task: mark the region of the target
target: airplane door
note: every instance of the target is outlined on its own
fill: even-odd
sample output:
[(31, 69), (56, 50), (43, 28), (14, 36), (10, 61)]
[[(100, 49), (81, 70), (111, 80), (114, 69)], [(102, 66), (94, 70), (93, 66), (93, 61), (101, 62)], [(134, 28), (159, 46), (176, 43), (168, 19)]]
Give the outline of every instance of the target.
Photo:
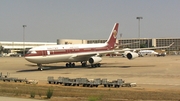
[(51, 50), (49, 55), (54, 54), (54, 52), (55, 51)]
[(47, 55), (50, 55), (50, 51), (47, 51)]
[(42, 51), (42, 56), (46, 56), (47, 55), (47, 51), (45, 50)]
[(71, 53), (71, 50), (69, 49), (66, 50), (67, 53)]

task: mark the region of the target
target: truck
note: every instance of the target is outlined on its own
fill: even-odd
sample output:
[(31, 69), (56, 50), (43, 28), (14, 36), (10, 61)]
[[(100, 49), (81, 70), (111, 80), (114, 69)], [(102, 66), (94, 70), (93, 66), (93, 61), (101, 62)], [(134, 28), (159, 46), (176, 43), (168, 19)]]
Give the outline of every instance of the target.
[(63, 82), (64, 77), (58, 77), (58, 79), (54, 79), (54, 77), (52, 76), (48, 76), (47, 79), (48, 83), (51, 84), (62, 84)]
[(6, 81), (11, 82), (9, 81), (20, 82), (26, 82), (27, 81), (26, 77), (25, 79), (21, 79), (13, 77), (9, 77), (1, 79), (5, 82)]
[(26, 77), (25, 79), (16, 78), (18, 79), (14, 79), (14, 82), (26, 82), (27, 81)]
[(8, 72), (7, 75), (3, 75), (1, 71), (0, 76), (0, 80), (3, 80), (4, 78), (8, 78), (10, 74)]
[(82, 81), (83, 88), (84, 87), (99, 87), (97, 86), (101, 85), (101, 79), (99, 78), (94, 79), (90, 79), (88, 80), (87, 78), (83, 78)]
[(64, 77), (62, 80), (62, 84), (64, 84), (64, 86), (68, 86), (75, 85), (74, 81), (75, 83), (75, 79), (71, 79), (68, 77)]
[(157, 56), (158, 57), (162, 56), (162, 57), (166, 56), (166, 52), (162, 53), (158, 53)]
[(124, 80), (120, 79), (110, 81), (106, 79), (102, 79), (102, 85), (104, 85), (104, 87), (116, 87), (114, 88), (118, 87), (121, 87), (124, 82)]
[(79, 86), (84, 84), (87, 80), (87, 78), (73, 78), (63, 77), (62, 82), (63, 85), (64, 83), (64, 86)]
[(136, 83), (124, 83), (123, 82), (122, 87), (135, 87), (136, 85)]
[(0, 80), (3, 80), (5, 82), (6, 81), (11, 82), (9, 81), (20, 82), (25, 82), (26, 81), (26, 77), (25, 79), (21, 79), (14, 77), (10, 77), (9, 75), (11, 74), (7, 73), (7, 75), (2, 75), (2, 73), (0, 73)]
[(38, 80), (34, 80), (30, 79), (32, 80), (28, 79), (30, 80), (26, 80), (26, 84), (38, 84)]
[(63, 82), (64, 77), (58, 77), (58, 79), (54, 81), (56, 81), (56, 84), (62, 84)]
[(7, 78), (5, 78), (1, 79), (5, 82), (6, 81), (8, 81), (8, 82), (17, 80), (19, 78), (9, 77)]
[(70, 85), (74, 86), (78, 86), (82, 84), (82, 78), (76, 78), (71, 80), (72, 82), (72, 84)]

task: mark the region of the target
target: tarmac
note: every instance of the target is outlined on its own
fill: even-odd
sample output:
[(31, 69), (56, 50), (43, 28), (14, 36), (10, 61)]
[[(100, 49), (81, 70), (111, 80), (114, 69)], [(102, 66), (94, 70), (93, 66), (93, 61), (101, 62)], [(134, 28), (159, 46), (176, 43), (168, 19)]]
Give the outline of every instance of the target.
[(172, 89), (179, 90), (180, 88), (180, 79), (179, 81), (180, 73), (180, 56), (174, 56), (157, 57), (153, 56), (140, 57), (133, 60), (128, 60), (127, 58), (123, 58), (119, 56), (117, 57), (103, 57), (103, 59), (101, 63), (101, 67), (97, 67), (93, 68), (89, 66), (90, 67), (81, 67), (81, 63), (76, 63), (76, 67), (68, 68), (65, 67), (65, 63), (60, 63), (46, 64), (42, 65), (46, 68), (42, 71), (39, 71), (37, 65), (29, 62), (27, 61), (22, 57), (1, 57), (0, 60), (0, 72), (2, 72), (4, 76), (7, 73), (11, 74), (10, 75), (10, 77), (15, 77), (23, 79), (25, 78), (28, 79), (39, 80), (40, 85), (41, 84), (47, 84), (47, 77), (49, 76), (53, 76), (56, 78), (60, 77), (59, 76), (63, 77), (78, 78), (80, 77), (92, 79), (97, 78), (106, 78), (110, 80), (122, 79), (126, 82), (136, 82), (138, 87), (147, 88), (168, 89)]
[(8, 97), (4, 97), (0, 96), (0, 100), (3, 101), (49, 101), (47, 100), (42, 100), (30, 99), (18, 98)]

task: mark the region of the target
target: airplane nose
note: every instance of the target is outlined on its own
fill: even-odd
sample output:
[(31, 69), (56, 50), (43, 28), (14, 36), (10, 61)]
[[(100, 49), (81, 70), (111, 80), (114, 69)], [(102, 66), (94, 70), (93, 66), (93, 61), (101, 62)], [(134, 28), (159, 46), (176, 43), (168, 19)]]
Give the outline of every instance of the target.
[(29, 60), (28, 56), (23, 57), (27, 60)]
[(32, 57), (28, 56), (23, 57), (28, 61), (34, 63), (35, 63), (35, 61)]
[(25, 60), (28, 56), (28, 54), (25, 54), (24, 56)]
[(24, 57), (27, 61), (31, 60), (30, 57), (30, 55), (29, 57), (27, 53)]

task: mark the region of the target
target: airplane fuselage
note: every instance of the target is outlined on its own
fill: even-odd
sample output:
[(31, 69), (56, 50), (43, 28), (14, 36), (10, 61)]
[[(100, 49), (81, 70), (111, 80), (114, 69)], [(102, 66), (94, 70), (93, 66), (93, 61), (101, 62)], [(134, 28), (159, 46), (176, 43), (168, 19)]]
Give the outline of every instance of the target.
[(143, 56), (146, 55), (157, 55), (158, 53), (153, 50), (142, 50), (138, 52), (138, 54)]
[[(62, 45), (46, 46), (42, 46), (35, 48), (32, 49), (27, 53), (25, 58), (30, 62), (37, 63), (45, 64), (49, 63), (64, 62), (73, 62), (86, 61), (92, 56), (86, 56), (82, 58), (80, 56), (78, 59), (78, 55), (86, 55), (87, 52), (89, 54), (90, 52), (96, 54), (101, 51), (105, 51), (113, 49), (113, 47), (110, 47), (105, 43), (102, 44), (84, 44), (78, 45), (80, 44), (68, 45)], [(77, 58), (74, 58), (75, 57)]]

